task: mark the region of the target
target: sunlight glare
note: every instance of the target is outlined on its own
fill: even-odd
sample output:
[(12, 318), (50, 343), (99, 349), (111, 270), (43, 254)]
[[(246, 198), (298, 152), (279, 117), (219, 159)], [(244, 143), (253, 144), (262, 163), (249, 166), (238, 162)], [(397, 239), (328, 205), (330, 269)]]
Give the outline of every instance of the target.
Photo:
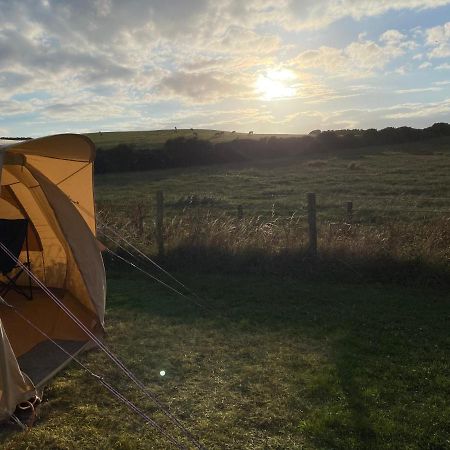
[(256, 82), (256, 89), (262, 99), (269, 100), (293, 97), (297, 93), (293, 83), (296, 79), (295, 73), (287, 69), (274, 69), (268, 71), (264, 74), (260, 74)]

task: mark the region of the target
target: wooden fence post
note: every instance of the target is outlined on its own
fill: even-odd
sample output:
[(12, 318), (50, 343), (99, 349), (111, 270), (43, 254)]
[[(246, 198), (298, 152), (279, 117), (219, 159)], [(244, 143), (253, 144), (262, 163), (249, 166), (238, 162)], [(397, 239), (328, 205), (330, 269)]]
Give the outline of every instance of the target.
[(353, 203), (352, 201), (348, 201), (349, 202), (346, 202), (347, 223), (351, 223), (353, 218)]
[(309, 235), (309, 247), (308, 251), (311, 257), (317, 257), (317, 233), (316, 210), (316, 197), (315, 193), (308, 193), (307, 196), (308, 213)]
[(164, 199), (162, 191), (157, 191), (156, 196), (156, 224), (155, 222), (156, 228), (156, 239), (158, 247), (158, 256), (162, 259), (164, 256)]

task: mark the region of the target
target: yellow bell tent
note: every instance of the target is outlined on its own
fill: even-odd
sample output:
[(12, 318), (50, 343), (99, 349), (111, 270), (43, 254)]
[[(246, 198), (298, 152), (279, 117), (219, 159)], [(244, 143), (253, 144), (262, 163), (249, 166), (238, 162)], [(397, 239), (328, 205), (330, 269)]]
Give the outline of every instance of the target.
[(10, 418), (18, 404), (34, 396), (46, 382), (71, 361), (71, 357), (88, 348), (92, 343), (85, 333), (45, 292), (44, 285), (97, 337), (103, 337), (106, 281), (102, 257), (96, 240), (93, 187), (93, 175), (94, 145), (87, 137), (73, 134), (65, 134), (0, 145), (0, 220), (8, 227), (0, 227), (0, 244), (10, 240), (15, 224), (26, 223), (25, 245), (18, 250), (18, 260), (25, 262), (27, 270), (20, 269), (21, 263), (13, 260), (11, 273), (0, 273), (0, 294), (4, 300), (0, 305), (0, 420)]

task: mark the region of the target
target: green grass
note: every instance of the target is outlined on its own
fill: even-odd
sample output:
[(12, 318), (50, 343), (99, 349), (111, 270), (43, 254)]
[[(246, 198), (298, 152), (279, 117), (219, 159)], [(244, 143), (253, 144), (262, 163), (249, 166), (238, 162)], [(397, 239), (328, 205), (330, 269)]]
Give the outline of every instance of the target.
[[(450, 138), (405, 145), (362, 148), (288, 160), (264, 161), (223, 166), (102, 175), (96, 177), (98, 208), (106, 220), (147, 251), (155, 252), (155, 192), (162, 189), (165, 196), (165, 239), (171, 268), (176, 269), (185, 265), (204, 266), (216, 271), (302, 274), (310, 272), (308, 264), (303, 262), (308, 241), (307, 228), (306, 193), (314, 191), (317, 195), (319, 254), (322, 258), (321, 268), (326, 276), (340, 277), (343, 267), (354, 271), (345, 270), (344, 279), (352, 278), (407, 283), (409, 279), (426, 284), (445, 284), (449, 282), (450, 256), (448, 244), (450, 212)], [(349, 227), (345, 204), (348, 200), (353, 202), (353, 216)], [(244, 220), (237, 221), (237, 205), (243, 206)]]
[(179, 137), (184, 137), (189, 138), (194, 137), (194, 131), (199, 139), (208, 140), (214, 143), (233, 140), (238, 138), (253, 139), (258, 139), (273, 136), (281, 137), (300, 136), (298, 135), (276, 134), (269, 135), (267, 134), (256, 134), (225, 132), (225, 131), (206, 129), (180, 129), (176, 131), (174, 129), (170, 130), (138, 131), (112, 132), (104, 132), (90, 133), (86, 134), (94, 143), (97, 147), (105, 149), (111, 148), (121, 144), (133, 145), (137, 148), (153, 149), (162, 147), (167, 140)]
[[(107, 342), (209, 448), (248, 449), (350, 449), (373, 448), (445, 449), (450, 447), (450, 380), (448, 318), (450, 299), (438, 290), (406, 288), (383, 284), (347, 284), (299, 282), (293, 278), (178, 274), (206, 298), (213, 312), (196, 307), (133, 274), (110, 270), (107, 318)], [(110, 449), (168, 449), (167, 442), (112, 399), (98, 384), (74, 364), (53, 381), (47, 390), (39, 421), (29, 433), (17, 433), (4, 428), (0, 435), (3, 448), (30, 449)], [(153, 413), (154, 417), (165, 423), (149, 402), (141, 399), (98, 352), (91, 352), (82, 359), (127, 391), (129, 396)], [(162, 368), (167, 372), (164, 378), (158, 375)]]
[[(445, 139), (407, 145), (359, 149), (309, 158), (221, 166), (96, 176), (97, 205), (113, 223), (139, 241), (133, 222), (139, 204), (146, 215), (143, 235), (152, 240), (155, 191), (162, 189), (165, 194), (167, 235), (185, 237), (171, 248), (166, 261), (179, 277), (203, 296), (212, 310), (195, 307), (135, 273), (123, 272), (108, 263), (107, 342), (210, 449), (450, 449), (450, 379), (449, 296), (445, 287), (427, 287), (420, 279), (448, 279), (448, 226), (450, 215), (450, 143)], [(88, 375), (73, 365), (49, 383), (37, 425), (25, 435), (5, 426), (0, 432), (0, 445), (7, 449), (168, 449), (168, 443), (116, 402)], [(304, 246), (306, 192), (318, 193), (320, 262), (314, 267), (301, 253), (289, 255)], [(83, 361), (115, 383), (161, 423), (167, 423), (150, 402), (140, 397), (98, 351), (83, 356)], [(354, 225), (347, 227), (344, 205), (344, 201), (354, 201)], [(234, 220), (239, 203), (244, 207), (244, 220), (239, 224)]]
[(450, 139), (445, 139), (398, 146), (374, 147), (341, 152), (337, 154), (320, 155), (316, 158), (301, 158), (294, 160), (264, 161), (231, 165), (131, 173), (100, 175), (96, 177), (96, 191), (99, 207), (112, 207), (117, 214), (121, 211), (128, 216), (137, 203), (142, 203), (151, 218), (155, 192), (162, 188), (166, 199), (166, 211), (169, 215), (177, 214), (185, 208), (197, 203), (213, 213), (225, 211), (235, 216), (237, 205), (243, 205), (245, 215), (252, 216), (258, 215), (269, 216), (274, 213), (281, 216), (305, 215), (306, 192), (316, 192), (319, 217), (325, 220), (340, 220), (345, 217), (344, 206), (346, 201), (354, 201), (355, 219), (370, 223), (397, 220), (413, 221), (450, 215)]

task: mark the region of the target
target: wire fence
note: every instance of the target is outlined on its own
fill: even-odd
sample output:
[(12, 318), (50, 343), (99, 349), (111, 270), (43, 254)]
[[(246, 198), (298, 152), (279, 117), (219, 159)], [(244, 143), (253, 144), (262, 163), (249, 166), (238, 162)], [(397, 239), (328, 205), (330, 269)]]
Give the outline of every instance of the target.
[[(343, 220), (347, 222), (350, 218), (353, 223), (373, 223), (385, 219), (398, 221), (423, 220), (450, 216), (450, 197), (419, 197), (410, 198), (398, 195), (390, 197), (370, 196), (359, 195), (326, 197), (317, 195), (317, 215), (319, 220), (323, 222)], [(200, 216), (238, 218), (267, 218), (290, 219), (294, 217), (301, 217), (306, 218), (308, 213), (306, 200), (299, 200), (295, 206), (292, 202), (275, 201), (271, 203), (265, 202), (257, 202), (247, 198), (233, 202), (224, 200), (219, 197), (196, 195), (192, 194), (184, 197), (165, 197), (164, 204), (164, 214), (166, 218)], [(127, 218), (131, 221), (143, 224), (151, 222), (158, 214), (158, 208), (155, 202), (145, 202), (140, 200), (120, 205), (107, 202), (99, 203), (97, 209), (101, 211), (113, 211), (117, 217)], [(434, 204), (437, 200), (442, 204)]]
[[(450, 197), (421, 198), (424, 207), (413, 206), (411, 201), (403, 196), (387, 197), (355, 195), (351, 198), (337, 195), (332, 197), (314, 196), (314, 207), (312, 211), (307, 195), (294, 207), (281, 202), (226, 202), (212, 195), (198, 195), (190, 194), (183, 197), (166, 197), (160, 190), (152, 203), (138, 200), (122, 209), (113, 208), (107, 204), (100, 206), (99, 215), (102, 221), (113, 225), (127, 234), (128, 239), (163, 257), (166, 250), (180, 246), (207, 245), (233, 249), (265, 246), (268, 251), (277, 251), (288, 248), (303, 248), (313, 255), (318, 252), (313, 247), (328, 245), (346, 242), (349, 247), (373, 245), (376, 239), (380, 248), (389, 244), (389, 251), (402, 252), (401, 247), (409, 248), (412, 241), (416, 247), (433, 248), (430, 238), (444, 246), (441, 238), (449, 233), (450, 226)], [(442, 201), (442, 207), (433, 207), (432, 200)]]

